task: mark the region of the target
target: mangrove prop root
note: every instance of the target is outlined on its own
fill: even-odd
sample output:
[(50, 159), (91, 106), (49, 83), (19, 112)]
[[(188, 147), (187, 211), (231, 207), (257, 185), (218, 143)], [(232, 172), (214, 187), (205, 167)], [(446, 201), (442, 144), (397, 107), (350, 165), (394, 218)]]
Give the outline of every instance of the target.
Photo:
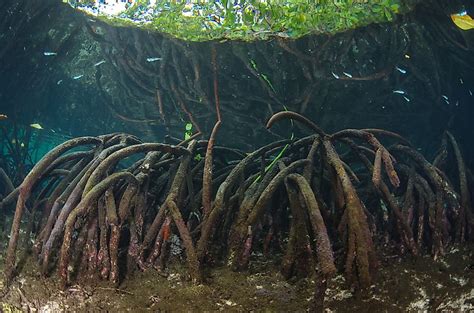
[[(350, 137), (354, 137), (362, 139), (371, 145), (376, 153), (376, 157), (376, 162), (381, 162), (384, 166), (387, 174), (391, 183), (394, 187), (398, 187), (400, 185), (400, 181), (396, 172), (394, 168), (393, 162), (394, 158), (390, 154), (386, 148), (380, 143), (372, 133), (360, 130), (352, 129), (347, 129), (338, 132), (332, 135), (331, 138), (333, 140)], [(380, 173), (380, 164), (378, 170)], [(377, 153), (379, 154), (377, 157)], [(380, 160), (377, 159), (380, 158)]]
[(266, 126), (267, 129), (271, 128), (275, 123), (283, 119), (290, 119), (295, 120), (299, 122), (308, 127), (322, 137), (326, 135), (324, 131), (318, 126), (314, 123), (305, 117), (295, 112), (287, 111), (284, 111), (276, 113), (268, 120)]
[(393, 212), (395, 216), (396, 224), (403, 242), (410, 250), (413, 255), (418, 255), (418, 249), (412, 230), (409, 226), (398, 205), (396, 200), (383, 180), (381, 176), (381, 150), (377, 150), (375, 157), (374, 165), (372, 166), (366, 155), (362, 154), (359, 148), (355, 143), (348, 139), (345, 140), (362, 161), (368, 170), (372, 172), (372, 181), (377, 191), (381, 194), (383, 201), (387, 203), (389, 207)]
[(78, 138), (72, 139), (58, 146), (46, 154), (33, 168), (26, 177), (20, 186), (19, 196), (16, 207), (10, 237), (5, 260), (5, 279), (6, 285), (9, 285), (14, 273), (16, 257), (16, 251), (21, 220), (26, 203), (31, 194), (34, 183), (44, 174), (44, 172), (52, 162), (65, 152), (75, 147), (90, 144), (99, 144), (103, 142), (99, 139), (94, 137), (82, 137)]
[(296, 190), (289, 182), (288, 177), (285, 181), (285, 185), (289, 201), (289, 204), (292, 215), (290, 226), (290, 233), (286, 253), (282, 261), (282, 267), (281, 271), (285, 278), (288, 279), (295, 274), (298, 274), (302, 268), (301, 263), (305, 264), (302, 269), (308, 272), (308, 264), (311, 264), (307, 247), (309, 246), (309, 236), (306, 225), (307, 223), (304, 210), (306, 207), (301, 203)]
[(131, 183), (137, 183), (135, 178), (132, 174), (126, 172), (114, 173), (92, 188), (90, 192), (86, 195), (68, 217), (65, 224), (64, 240), (61, 249), (59, 267), (59, 271), (61, 278), (61, 283), (64, 288), (68, 282), (68, 268), (70, 256), (70, 250), (72, 239), (72, 233), (74, 229), (74, 225), (77, 218), (87, 213), (92, 203), (97, 201), (99, 197), (103, 195), (108, 188), (119, 181), (123, 179), (127, 180)]
[(467, 239), (472, 239), (473, 234), (474, 230), (474, 223), (471, 200), (469, 191), (468, 186), (466, 172), (466, 167), (462, 156), (461, 151), (453, 135), (449, 132), (447, 132), (447, 136), (453, 148), (457, 163), (458, 168), (459, 182), (461, 198), (461, 204), (460, 211), (459, 224), (457, 228), (457, 232), (456, 236), (458, 241), (462, 242), (465, 236), (469, 238)]
[(290, 181), (293, 181), (298, 187), (300, 193), (305, 202), (305, 206), (307, 209), (310, 222), (316, 242), (317, 253), (321, 268), (322, 274), (328, 279), (336, 273), (336, 268), (334, 264), (334, 258), (326, 226), (320, 212), (319, 206), (314, 194), (307, 180), (299, 174), (291, 174), (286, 178)]
[(349, 278), (353, 277), (354, 266), (358, 276), (358, 280), (362, 288), (366, 288), (370, 286), (371, 278), (370, 272), (375, 262), (375, 254), (367, 220), (362, 203), (357, 194), (347, 174), (337, 153), (329, 140), (325, 139), (323, 142), (327, 159), (329, 163), (334, 169), (340, 179), (344, 194), (347, 213), (348, 241), (347, 256), (345, 268), (346, 273)]
[[(46, 232), (43, 237), (39, 238), (40, 242), (39, 243), (43, 242), (40, 259), (42, 262), (43, 274), (47, 274), (48, 270), (49, 260), (51, 253), (51, 251), (59, 239), (60, 234), (63, 232), (65, 223), (68, 216), (75, 206), (80, 200), (85, 186), (91, 175), (98, 165), (111, 153), (125, 147), (125, 144), (116, 144), (101, 151), (94, 160), (89, 163), (84, 169), (79, 176), (83, 177), (77, 177), (69, 187), (74, 187), (68, 196), (50, 232), (49, 237)], [(48, 229), (44, 229), (45, 232), (49, 231)]]
[(98, 184), (106, 172), (109, 168), (117, 163), (121, 159), (134, 154), (152, 151), (160, 151), (173, 154), (180, 155), (184, 154), (188, 152), (185, 148), (181, 147), (157, 143), (147, 143), (143, 144), (139, 144), (124, 148), (111, 154), (103, 161), (97, 167), (91, 175), (84, 189), (83, 195), (87, 194), (92, 187)]
[[(412, 148), (401, 145), (396, 145), (392, 147), (393, 151), (400, 153), (409, 157), (416, 165), (420, 167), (430, 182), (434, 186), (435, 200), (434, 215), (435, 231), (433, 235), (433, 254), (435, 259), (444, 254), (444, 248), (448, 241), (448, 236), (445, 223), (447, 211), (452, 215), (454, 220), (456, 221), (455, 224), (462, 225), (459, 221), (463, 218), (460, 215), (460, 206), (457, 200), (456, 194), (453, 189), (443, 177), (435, 166), (430, 163), (418, 152)], [(449, 201), (450, 205), (445, 208), (444, 201)]]
[(283, 146), (290, 142), (287, 140), (283, 140), (272, 143), (257, 150), (248, 155), (233, 168), (223, 183), (221, 183), (217, 191), (212, 209), (202, 226), (201, 236), (200, 237), (197, 244), (197, 251), (198, 259), (202, 262), (206, 255), (210, 239), (211, 239), (214, 234), (218, 218), (227, 207), (227, 203), (226, 202), (230, 193), (247, 167), (257, 158), (264, 153), (274, 148)]
[(241, 224), (235, 224), (234, 228), (231, 232), (229, 240), (229, 263), (233, 264), (233, 268), (239, 268), (238, 261), (240, 258), (242, 252), (241, 248), (249, 228), (254, 228), (257, 221), (262, 215), (269, 201), (286, 176), (300, 167), (304, 166), (310, 162), (308, 159), (302, 159), (294, 162), (279, 172), (272, 180), (262, 193), (247, 217), (245, 218), (245, 222)]
[[(14, 223), (18, 223), (27, 200), (32, 203), (31, 218), (39, 209), (35, 245), (44, 275), (54, 268), (58, 270), (63, 287), (68, 285), (73, 277), (100, 277), (117, 284), (137, 269), (164, 268), (170, 259), (171, 231), (180, 237), (192, 282), (203, 282), (203, 266), (212, 264), (215, 259), (227, 256), (228, 264), (235, 270), (251, 265), (253, 251), (263, 250), (265, 256), (286, 246), (281, 260), (283, 273), (286, 278), (317, 272), (318, 287), (315, 293), (315, 307), (322, 307), (325, 284), (336, 273), (335, 258), (331, 240), (340, 245), (347, 280), (363, 288), (369, 287), (377, 264), (372, 236), (377, 231), (388, 239), (398, 240), (401, 254), (407, 249), (415, 255), (427, 245), (435, 257), (440, 255), (448, 244), (472, 237), (472, 207), (467, 177), (468, 171), (453, 136), (449, 133), (444, 136), (442, 166), (454, 158), (447, 158), (448, 144), (452, 145), (458, 172), (445, 172), (431, 164), (412, 147), (398, 144), (387, 150), (374, 135), (406, 144), (400, 135), (386, 131), (369, 129), (363, 130), (346, 129), (331, 135), (325, 133), (314, 123), (294, 112), (280, 112), (269, 118), (268, 127), (283, 119), (292, 119), (303, 123), (316, 133), (299, 139), (276, 141), (247, 154), (215, 145), (214, 136), (208, 141), (189, 140), (189, 147), (160, 144), (142, 143), (131, 135), (115, 134), (73, 141), (59, 149), (55, 149), (38, 163), (19, 188), (1, 202), (19, 196)], [(122, 160), (137, 153), (147, 153), (122, 171)], [(92, 143), (97, 146), (85, 151), (64, 153), (73, 147)], [(453, 176), (459, 179), (460, 198), (451, 183)], [(337, 153), (341, 142), (351, 149), (343, 154)], [(198, 153), (207, 153), (204, 160), (195, 160), (192, 156)], [(362, 201), (361, 193), (369, 200), (367, 209)], [(381, 207), (373, 198), (382, 200)], [(5, 273), (11, 275), (11, 267)]]
[[(176, 174), (170, 193), (164, 205), (169, 208), (174, 222), (177, 227), (184, 246), (186, 250), (188, 264), (191, 277), (195, 283), (200, 283), (202, 279), (198, 257), (188, 229), (176, 204), (180, 189), (184, 182), (191, 158), (191, 153), (182, 157), (181, 163)], [(192, 152), (197, 142), (193, 141), (188, 145), (188, 151)]]
[(6, 173), (1, 167), (0, 169), (0, 181), (3, 182), (3, 185), (5, 189), (5, 194), (9, 194), (10, 193), (15, 189), (12, 182)]
[(202, 197), (203, 211), (205, 218), (206, 218), (211, 210), (212, 184), (213, 148), (216, 136), (219, 129), (221, 125), (221, 116), (219, 100), (218, 91), (218, 84), (217, 77), (218, 71), (217, 67), (216, 54), (217, 54), (215, 44), (212, 47), (212, 58), (213, 74), (215, 106), (217, 116), (217, 120), (212, 130), (207, 147), (206, 151), (204, 168), (203, 173), (203, 184)]

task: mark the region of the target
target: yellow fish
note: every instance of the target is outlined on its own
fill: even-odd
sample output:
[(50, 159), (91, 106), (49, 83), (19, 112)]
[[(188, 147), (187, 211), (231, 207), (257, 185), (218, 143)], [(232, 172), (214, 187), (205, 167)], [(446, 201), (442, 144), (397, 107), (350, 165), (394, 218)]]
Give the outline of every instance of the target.
[(456, 14), (452, 14), (451, 17), (452, 20), (457, 27), (463, 30), (467, 30), (474, 29), (474, 20), (465, 12), (461, 12), (463, 13)]
[(40, 124), (36, 123), (32, 124), (30, 124), (30, 127), (37, 129), (42, 130), (43, 128)]
[(4, 114), (0, 114), (0, 120), (5, 120), (9, 117), (8, 116)]

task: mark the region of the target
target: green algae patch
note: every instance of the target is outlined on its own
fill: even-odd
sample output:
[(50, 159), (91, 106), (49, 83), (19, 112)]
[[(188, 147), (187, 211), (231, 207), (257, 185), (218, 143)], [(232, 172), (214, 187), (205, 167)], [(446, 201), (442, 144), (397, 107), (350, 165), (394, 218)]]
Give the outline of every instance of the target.
[(190, 41), (229, 40), (240, 40), (247, 41), (268, 39), (274, 37), (297, 38), (310, 34), (332, 34), (353, 29), (373, 23), (391, 22), (398, 14), (409, 11), (412, 4), (406, 3), (401, 0), (335, 0), (307, 1), (299, 0), (277, 1), (264, 1), (260, 0), (234, 1), (226, 0), (194, 3), (190, 1), (173, 3), (148, 0), (131, 1), (120, 8), (113, 8), (88, 0), (82, 3), (72, 0), (67, 0), (71, 5), (114, 25), (121, 26), (138, 26), (150, 30), (171, 35), (177, 38)]

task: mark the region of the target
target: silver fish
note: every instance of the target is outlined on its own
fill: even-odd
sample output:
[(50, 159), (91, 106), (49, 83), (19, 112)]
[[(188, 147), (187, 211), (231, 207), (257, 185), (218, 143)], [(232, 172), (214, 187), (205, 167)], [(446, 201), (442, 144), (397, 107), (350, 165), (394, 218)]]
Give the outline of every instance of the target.
[(62, 80), (58, 80), (57, 83), (57, 85), (59, 85), (64, 81)]
[(408, 102), (410, 102), (410, 99), (405, 96), (402, 97)]
[(447, 96), (446, 95), (442, 95), (442, 96), (445, 100), (449, 100)]
[(55, 56), (58, 54), (55, 52), (44, 52), (44, 54), (43, 52), (44, 56)]
[(158, 57), (150, 57), (146, 59), (148, 63), (149, 62), (154, 62), (162, 60), (162, 58)]
[(104, 60), (102, 60), (94, 64), (94, 67), (96, 67), (104, 63), (106, 63), (106, 61)]
[(401, 94), (402, 95), (406, 94), (406, 92), (402, 90), (393, 90), (393, 93), (397, 94)]
[(74, 76), (73, 79), (76, 80), (77, 80), (83, 77), (84, 75), (81, 74), (81, 75)]
[(332, 71), (332, 75), (335, 79), (339, 79), (340, 77), (336, 74), (333, 72)]
[(401, 73), (404, 74), (406, 74), (407, 71), (406, 70), (401, 68), (397, 66), (394, 68)]
[(350, 78), (354, 77), (350, 74), (346, 72), (343, 72), (344, 75)]

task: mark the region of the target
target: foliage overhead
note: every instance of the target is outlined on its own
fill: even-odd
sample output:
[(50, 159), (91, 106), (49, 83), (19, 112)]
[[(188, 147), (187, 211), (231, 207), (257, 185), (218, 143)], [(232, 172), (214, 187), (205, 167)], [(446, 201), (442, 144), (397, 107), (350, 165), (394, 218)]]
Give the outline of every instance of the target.
[(356, 28), (372, 23), (389, 22), (399, 13), (409, 10), (408, 5), (402, 0), (295, 0), (277, 1), (255, 0), (186, 1), (138, 0), (126, 5), (122, 12), (107, 13), (106, 6), (93, 0), (64, 0), (73, 6), (113, 24), (124, 26), (136, 25), (151, 30), (165, 33), (178, 38), (191, 41), (221, 40), (225, 39), (236, 40), (252, 40), (267, 39), (272, 37), (297, 38), (312, 33), (330, 34)]

